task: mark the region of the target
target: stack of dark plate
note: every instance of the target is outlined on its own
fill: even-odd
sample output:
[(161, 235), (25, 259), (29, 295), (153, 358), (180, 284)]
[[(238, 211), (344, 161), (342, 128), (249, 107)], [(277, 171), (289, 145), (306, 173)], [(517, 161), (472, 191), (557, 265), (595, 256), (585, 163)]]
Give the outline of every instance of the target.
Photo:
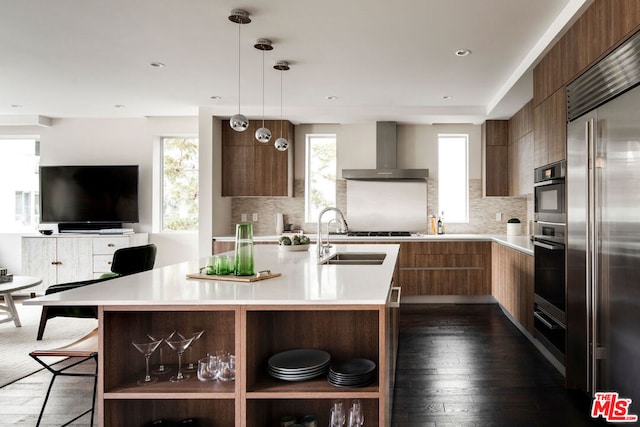
[(371, 383), (375, 377), (375, 373), (376, 363), (370, 360), (361, 358), (354, 358), (331, 364), (328, 376), (328, 382), (333, 385), (339, 387), (362, 387)]
[(278, 353), (269, 358), (268, 363), (268, 373), (275, 378), (287, 381), (305, 381), (326, 374), (329, 367), (331, 358), (329, 353), (325, 351), (316, 349), (295, 349)]

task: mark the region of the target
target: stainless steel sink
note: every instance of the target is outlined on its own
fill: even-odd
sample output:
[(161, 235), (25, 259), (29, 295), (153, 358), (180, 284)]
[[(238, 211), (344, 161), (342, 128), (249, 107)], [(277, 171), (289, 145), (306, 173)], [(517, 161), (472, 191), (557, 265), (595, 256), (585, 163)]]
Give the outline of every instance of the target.
[(346, 253), (336, 253), (319, 263), (321, 264), (332, 265), (381, 265), (386, 257), (385, 253)]

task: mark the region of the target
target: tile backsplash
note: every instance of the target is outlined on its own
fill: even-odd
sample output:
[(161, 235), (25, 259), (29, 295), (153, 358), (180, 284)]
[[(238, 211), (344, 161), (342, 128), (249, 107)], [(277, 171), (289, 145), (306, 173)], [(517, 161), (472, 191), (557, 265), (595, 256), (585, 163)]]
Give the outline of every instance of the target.
[[(507, 220), (511, 218), (518, 218), (522, 224), (522, 234), (531, 234), (531, 227), (533, 215), (533, 208), (532, 197), (521, 198), (509, 197), (482, 197), (482, 184), (480, 179), (469, 180), (469, 193), (470, 199), (469, 212), (470, 222), (466, 224), (447, 223), (445, 214), (445, 230), (447, 234), (506, 234)], [(258, 236), (275, 235), (275, 213), (284, 213), (284, 224), (293, 224), (294, 228), (302, 228), (308, 235), (316, 232), (316, 223), (304, 223), (304, 193), (305, 189), (304, 180), (296, 180), (294, 187), (294, 197), (270, 197), (232, 198), (232, 223), (228, 225), (229, 235), (234, 233), (235, 223), (240, 222), (242, 214), (247, 214), (247, 219), (254, 223), (254, 234)], [(437, 215), (438, 184), (435, 179), (429, 178), (427, 184), (427, 215)], [(342, 210), (348, 219), (346, 208), (347, 193), (345, 180), (337, 180), (337, 207)], [(258, 221), (251, 221), (254, 212), (258, 215)], [(496, 220), (496, 213), (502, 213), (501, 221)]]

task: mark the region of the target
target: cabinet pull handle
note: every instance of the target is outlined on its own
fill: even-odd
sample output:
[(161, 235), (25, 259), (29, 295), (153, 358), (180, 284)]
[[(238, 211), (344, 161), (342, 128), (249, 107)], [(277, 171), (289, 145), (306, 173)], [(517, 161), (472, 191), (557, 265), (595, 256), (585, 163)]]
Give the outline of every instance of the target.
[(112, 243), (108, 243), (107, 246), (108, 247), (113, 247), (116, 245)]
[(58, 261), (55, 261), (51, 262), (51, 265), (62, 265), (62, 262)]
[(389, 304), (390, 308), (400, 308), (401, 292), (401, 287), (392, 287), (391, 290), (392, 295), (394, 293), (392, 292), (397, 292), (397, 297), (395, 301), (391, 300)]
[(110, 261), (106, 264), (110, 265), (113, 263)]

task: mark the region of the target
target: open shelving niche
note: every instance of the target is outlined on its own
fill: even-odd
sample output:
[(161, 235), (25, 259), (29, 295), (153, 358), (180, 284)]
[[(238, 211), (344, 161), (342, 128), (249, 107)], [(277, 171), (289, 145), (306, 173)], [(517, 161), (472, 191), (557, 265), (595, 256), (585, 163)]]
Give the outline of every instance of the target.
[[(317, 414), (319, 426), (328, 424), (329, 409), (333, 400), (343, 400), (347, 406), (355, 398), (363, 402), (368, 425), (388, 425), (393, 377), (394, 349), (393, 315), (385, 305), (245, 306), (183, 305), (179, 306), (109, 306), (100, 308), (99, 403), (102, 426), (140, 425), (158, 418), (178, 419), (197, 416), (205, 426), (232, 425), (254, 427), (277, 424), (282, 415), (294, 415), (300, 418), (307, 414)], [(167, 373), (155, 384), (139, 387), (135, 381), (144, 374), (144, 358), (130, 345), (133, 339), (150, 331), (172, 328), (181, 331), (206, 330), (203, 335), (182, 358), (187, 361), (221, 349), (233, 352), (237, 357), (236, 382), (198, 382), (194, 371), (190, 380), (180, 383), (169, 383)], [(333, 361), (355, 358), (368, 358), (377, 364), (376, 380), (372, 384), (357, 388), (343, 388), (332, 386), (324, 376), (309, 381), (289, 382), (274, 379), (267, 374), (267, 360), (275, 353), (296, 348), (317, 348), (330, 352)], [(177, 354), (165, 348), (164, 360), (176, 370)], [(158, 357), (154, 354), (152, 364)]]

